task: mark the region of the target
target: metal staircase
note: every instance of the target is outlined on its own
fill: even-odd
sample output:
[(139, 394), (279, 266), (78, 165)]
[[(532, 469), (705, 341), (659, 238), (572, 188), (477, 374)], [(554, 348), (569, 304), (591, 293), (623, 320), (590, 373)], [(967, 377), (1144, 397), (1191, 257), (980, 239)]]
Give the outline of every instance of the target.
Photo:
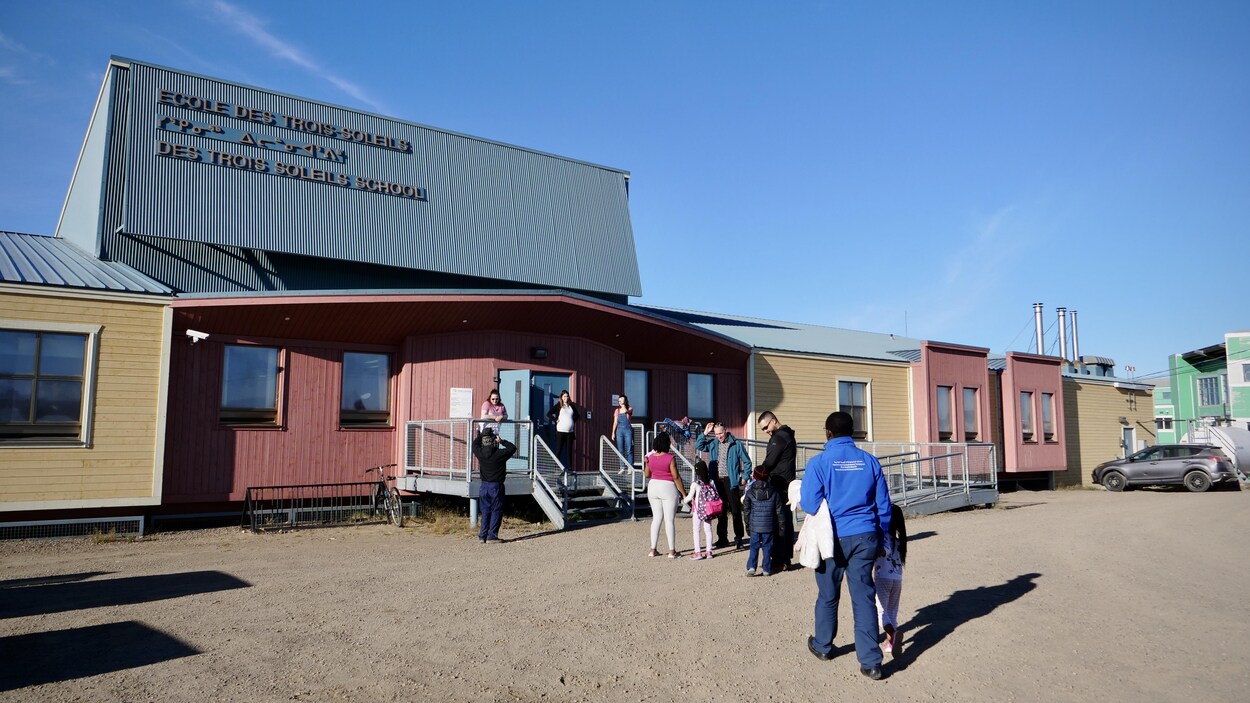
[[(498, 423), (497, 435), (517, 445), (517, 454), (509, 460), (505, 485), (505, 495), (531, 495), (557, 530), (633, 517), (635, 503), (633, 477), (641, 478), (641, 472), (614, 473), (625, 461), (609, 442), (609, 446), (619, 460), (611, 474), (602, 467), (593, 472), (577, 473), (568, 471), (543, 438), (535, 433), (529, 420)], [(472, 453), (472, 439), (482, 420), (412, 420), (406, 427), (404, 470), (397, 483), (402, 490), (470, 498), (470, 521), (476, 523), (480, 483)]]

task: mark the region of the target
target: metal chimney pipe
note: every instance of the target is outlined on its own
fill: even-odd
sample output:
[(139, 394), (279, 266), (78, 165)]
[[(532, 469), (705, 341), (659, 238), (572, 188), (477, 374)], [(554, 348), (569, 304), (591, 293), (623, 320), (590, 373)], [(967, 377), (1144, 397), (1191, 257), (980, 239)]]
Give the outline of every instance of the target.
[(1074, 362), (1080, 363), (1079, 340), (1077, 322), (1077, 310), (1073, 309), (1071, 313), (1072, 343), (1072, 354)]
[(1039, 356), (1045, 353), (1044, 345), (1043, 330), (1043, 303), (1034, 303), (1036, 351)]
[(1059, 355), (1065, 362), (1068, 360), (1067, 349), (1067, 319), (1065, 307), (1058, 307), (1057, 309), (1059, 328)]

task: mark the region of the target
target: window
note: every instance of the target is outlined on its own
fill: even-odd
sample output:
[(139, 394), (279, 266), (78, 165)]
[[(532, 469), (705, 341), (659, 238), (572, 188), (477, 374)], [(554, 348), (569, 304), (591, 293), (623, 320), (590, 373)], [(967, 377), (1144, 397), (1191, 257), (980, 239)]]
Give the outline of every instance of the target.
[(854, 430), (852, 435), (854, 439), (865, 439), (868, 435), (870, 420), (868, 401), (868, 382), (841, 380), (838, 383), (838, 394), (839, 410), (847, 413), (852, 417)]
[(279, 363), (279, 352), (278, 348), (238, 345), (226, 345), (224, 349), (224, 366), (219, 420), (224, 424), (278, 425), (277, 408)]
[(1054, 393), (1042, 393), (1042, 420), (1043, 438), (1045, 442), (1055, 442), (1054, 404)]
[(98, 327), (75, 325), (47, 325), (58, 329), (34, 329), (23, 323), (5, 323), (7, 329), (0, 329), (0, 441), (23, 443), (81, 444), (85, 442), (90, 406), (89, 399), (93, 344)]
[(1033, 441), (1034, 432), (1033, 409), (1033, 392), (1020, 392), (1020, 413), (1022, 436), (1023, 441), (1028, 442)]
[(342, 364), (342, 390), (340, 414), (340, 425), (346, 427), (373, 426), (388, 426), (390, 422), (390, 355), (383, 353), (368, 353), (344, 352)]
[(1173, 429), (1173, 418), (1169, 417), (1157, 417), (1155, 419), (1156, 429), (1160, 431), (1168, 430), (1169, 431)]
[(979, 413), (978, 392), (978, 388), (963, 388), (964, 434), (964, 442), (975, 442), (979, 441)]
[(626, 369), (624, 377), (624, 392), (634, 410), (632, 422), (643, 422), (650, 417), (649, 410), (649, 372), (645, 370), (632, 370)]
[(938, 437), (941, 442), (952, 442), (953, 428), (952, 408), (953, 402), (953, 387), (937, 386), (937, 393)]
[(1160, 389), (1160, 404), (1171, 404), (1171, 394), (1170, 389)]
[(1240, 367), (1242, 368), (1243, 382), (1250, 383), (1250, 363), (1245, 363)]
[(1197, 379), (1199, 395), (1199, 405), (1204, 406), (1215, 406), (1221, 404), (1220, 385), (1219, 377), (1214, 376)]
[(715, 419), (714, 388), (714, 376), (710, 374), (690, 373), (688, 377), (688, 405), (687, 416), (693, 419), (710, 420)]

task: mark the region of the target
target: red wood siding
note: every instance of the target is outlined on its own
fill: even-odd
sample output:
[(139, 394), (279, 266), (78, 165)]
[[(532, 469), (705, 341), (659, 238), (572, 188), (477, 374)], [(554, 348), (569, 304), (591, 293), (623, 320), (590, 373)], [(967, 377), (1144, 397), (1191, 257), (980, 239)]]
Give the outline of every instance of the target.
[(979, 441), (990, 441), (990, 403), (989, 376), (987, 364), (988, 349), (924, 342), (922, 346), (922, 359), (913, 366), (913, 384), (916, 430), (915, 435), (918, 442), (940, 442), (937, 403), (937, 387), (944, 386), (952, 388), (952, 436), (950, 442), (965, 442), (964, 388), (977, 388)]
[(166, 503), (241, 501), (248, 486), (362, 481), (364, 468), (394, 460), (396, 430), (340, 430), (338, 424), (341, 350), (294, 346), (284, 347), (280, 408), (283, 428), (230, 428), (217, 423), (224, 345), (209, 340), (192, 345), (175, 339), (171, 353), (171, 374), (164, 485)]
[[(1066, 469), (1066, 439), (1063, 414), (1063, 386), (1060, 368), (1061, 360), (1057, 358), (1012, 352), (1007, 354), (1007, 364), (1002, 379), (1003, 436), (1005, 472), (1062, 471)], [(1021, 428), (1021, 392), (1033, 392), (1034, 440), (1027, 442), (1023, 440)], [(1041, 399), (1043, 393), (1054, 393), (1054, 436), (1051, 442), (1043, 441)]]
[[(408, 335), (389, 338), (398, 323), (387, 311), (407, 315), (438, 308), (426, 298), (418, 305), (407, 299), (349, 307), (391, 331), (347, 343), (343, 330), (326, 325), (348, 311), (331, 302), (266, 306), (253, 299), (199, 302), (175, 313), (183, 329), (193, 323), (213, 336), (193, 346), (176, 334), (171, 354), (169, 409), (164, 487), (166, 503), (240, 501), (249, 486), (361, 481), (364, 467), (403, 460), (404, 423), (411, 419), (445, 419), (449, 413), (449, 390), (454, 387), (472, 387), (476, 407), (495, 386), (494, 377), (504, 368), (571, 373), (571, 395), (593, 418), (579, 422), (574, 465), (583, 470), (595, 468), (599, 436), (609, 434), (612, 416), (611, 395), (621, 392), (625, 367), (651, 370), (651, 411), (656, 419), (686, 415), (686, 373), (701, 372), (716, 375), (716, 414), (735, 432), (744, 434), (746, 420), (745, 351), (706, 335), (577, 300), (575, 305), (542, 299), (525, 306), (474, 303), (472, 328), (450, 332), (425, 330), (414, 316)], [(218, 424), (223, 352), (226, 342), (257, 343), (282, 349), (280, 428), (232, 428)], [(393, 355), (393, 428), (380, 430), (341, 430), (338, 426), (341, 360), (343, 350), (387, 351)], [(471, 308), (458, 303), (457, 314), (439, 322), (450, 326)], [(532, 347), (544, 347), (549, 354), (542, 361), (529, 358)], [(481, 328), (486, 317), (498, 321), (499, 329)], [(309, 319), (287, 318), (280, 313), (297, 311)], [(545, 331), (562, 323), (565, 336)], [(659, 355), (676, 363), (656, 365)]]

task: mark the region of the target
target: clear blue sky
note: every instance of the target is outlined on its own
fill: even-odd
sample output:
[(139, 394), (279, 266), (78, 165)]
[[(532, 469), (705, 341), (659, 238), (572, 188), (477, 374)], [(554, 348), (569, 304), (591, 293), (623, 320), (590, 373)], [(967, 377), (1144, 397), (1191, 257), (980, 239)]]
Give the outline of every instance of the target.
[(196, 0), (109, 2), (0, 2), (0, 230), (52, 234), (108, 58), (120, 55), (630, 170), (631, 212), (647, 304), (758, 316), (1006, 349), (1030, 350), (1032, 302), (1045, 302), (1048, 328), (1059, 305), (1080, 310), (1081, 352), (1112, 357), (1143, 375), (1166, 368), (1167, 354), (1218, 343), (1226, 330), (1250, 328), (1245, 284), (1250, 222), (1250, 2), (725, 2), (259, 2)]

